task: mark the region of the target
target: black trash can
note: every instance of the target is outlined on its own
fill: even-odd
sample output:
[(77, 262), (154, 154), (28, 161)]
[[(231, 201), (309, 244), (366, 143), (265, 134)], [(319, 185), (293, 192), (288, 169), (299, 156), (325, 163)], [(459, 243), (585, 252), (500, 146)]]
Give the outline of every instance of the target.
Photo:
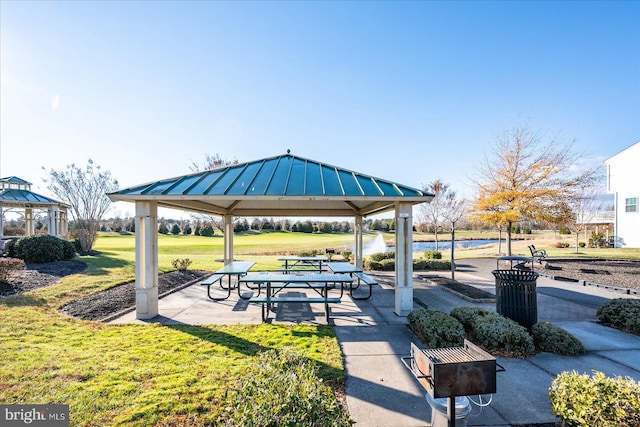
[(537, 321), (537, 279), (540, 274), (528, 269), (510, 269), (508, 270), (493, 270), (492, 272), (495, 278), (496, 292), (496, 309), (498, 313), (517, 322), (531, 331), (532, 327)]

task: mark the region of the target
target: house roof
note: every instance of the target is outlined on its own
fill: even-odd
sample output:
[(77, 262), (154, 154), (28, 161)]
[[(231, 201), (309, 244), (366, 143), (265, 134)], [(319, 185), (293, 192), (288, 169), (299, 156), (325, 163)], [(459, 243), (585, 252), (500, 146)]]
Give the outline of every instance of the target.
[(31, 183), (25, 180), (15, 176), (12, 176), (8, 177), (0, 178), (0, 182), (6, 182), (22, 184), (29, 185), (30, 187)]
[(421, 203), (430, 201), (434, 195), (414, 188), (287, 153), (287, 154), (167, 179), (123, 189), (108, 195), (114, 201), (136, 201), (153, 200), (158, 202), (159, 206), (220, 215), (229, 214), (236, 216), (352, 216), (357, 214), (365, 216), (393, 210), (397, 202)]

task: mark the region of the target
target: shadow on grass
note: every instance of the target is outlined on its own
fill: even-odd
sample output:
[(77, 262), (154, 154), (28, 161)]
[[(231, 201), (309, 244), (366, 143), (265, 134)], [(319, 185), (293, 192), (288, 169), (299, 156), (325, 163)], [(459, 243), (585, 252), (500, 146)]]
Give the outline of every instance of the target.
[[(179, 324), (164, 324), (165, 327), (189, 334), (200, 339), (219, 345), (223, 346), (229, 349), (247, 356), (253, 357), (262, 352), (273, 349), (277, 350), (275, 347), (265, 346), (255, 342), (244, 339), (232, 334), (202, 326), (181, 323)], [(319, 375), (329, 384), (339, 384), (344, 382), (344, 372), (341, 370), (322, 362), (312, 359), (307, 359), (318, 368)], [(317, 336), (321, 338), (330, 337), (336, 337), (330, 326), (318, 326), (315, 332), (304, 331), (291, 331), (291, 336), (304, 337)], [(271, 325), (276, 336), (280, 333), (281, 326)], [(163, 319), (154, 318), (154, 321), (158, 320), (162, 322)]]
[(14, 307), (37, 306), (43, 306), (47, 304), (47, 300), (43, 298), (38, 297), (31, 295), (19, 294), (6, 297), (0, 297), (0, 305), (8, 307)]
[(131, 261), (120, 259), (116, 253), (108, 252), (101, 252), (99, 255), (84, 257), (83, 259), (90, 267), (85, 274), (92, 276), (107, 275), (112, 273), (108, 269), (111, 269), (121, 268), (129, 266), (133, 267), (135, 263)]

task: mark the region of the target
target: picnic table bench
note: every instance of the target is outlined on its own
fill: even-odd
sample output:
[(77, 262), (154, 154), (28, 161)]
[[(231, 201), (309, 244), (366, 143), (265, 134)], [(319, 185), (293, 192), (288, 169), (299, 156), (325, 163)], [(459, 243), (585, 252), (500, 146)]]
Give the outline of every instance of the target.
[[(328, 268), (335, 273), (340, 274), (346, 274), (357, 279), (357, 283), (345, 283), (342, 288), (340, 297), (343, 295), (345, 285), (349, 287), (349, 293), (351, 298), (355, 300), (364, 300), (369, 299), (372, 295), (372, 286), (378, 284), (376, 280), (365, 274), (362, 269), (355, 266), (347, 262), (332, 262), (327, 264)], [(369, 291), (367, 297), (356, 297), (353, 292), (356, 288), (357, 290), (362, 282), (369, 287)]]
[[(249, 303), (262, 304), (262, 320), (266, 321), (272, 304), (324, 304), (326, 321), (329, 322), (330, 316), (330, 309), (329, 304), (340, 303), (341, 297), (329, 297), (327, 292), (331, 289), (338, 283), (342, 284), (352, 282), (352, 278), (346, 275), (340, 274), (321, 274), (317, 273), (300, 275), (292, 274), (256, 273), (254, 274), (249, 274), (239, 279), (239, 283), (252, 283), (259, 286), (258, 296), (249, 298)], [(320, 294), (320, 297), (312, 298), (310, 297), (274, 296), (283, 289), (303, 289), (305, 288), (312, 289)], [(266, 296), (261, 298), (260, 294), (263, 284), (266, 290)]]

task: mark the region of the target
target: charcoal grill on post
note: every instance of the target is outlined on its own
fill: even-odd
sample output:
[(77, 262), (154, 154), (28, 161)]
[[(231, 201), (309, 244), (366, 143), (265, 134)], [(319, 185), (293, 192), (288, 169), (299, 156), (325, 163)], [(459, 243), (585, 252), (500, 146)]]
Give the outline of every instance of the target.
[(449, 426), (455, 427), (455, 396), (473, 395), (496, 393), (496, 359), (491, 355), (465, 339), (463, 347), (442, 348), (421, 350), (415, 344), (411, 342), (411, 356), (402, 358), (403, 363), (412, 373), (427, 392), (434, 398), (448, 398), (448, 412)]

